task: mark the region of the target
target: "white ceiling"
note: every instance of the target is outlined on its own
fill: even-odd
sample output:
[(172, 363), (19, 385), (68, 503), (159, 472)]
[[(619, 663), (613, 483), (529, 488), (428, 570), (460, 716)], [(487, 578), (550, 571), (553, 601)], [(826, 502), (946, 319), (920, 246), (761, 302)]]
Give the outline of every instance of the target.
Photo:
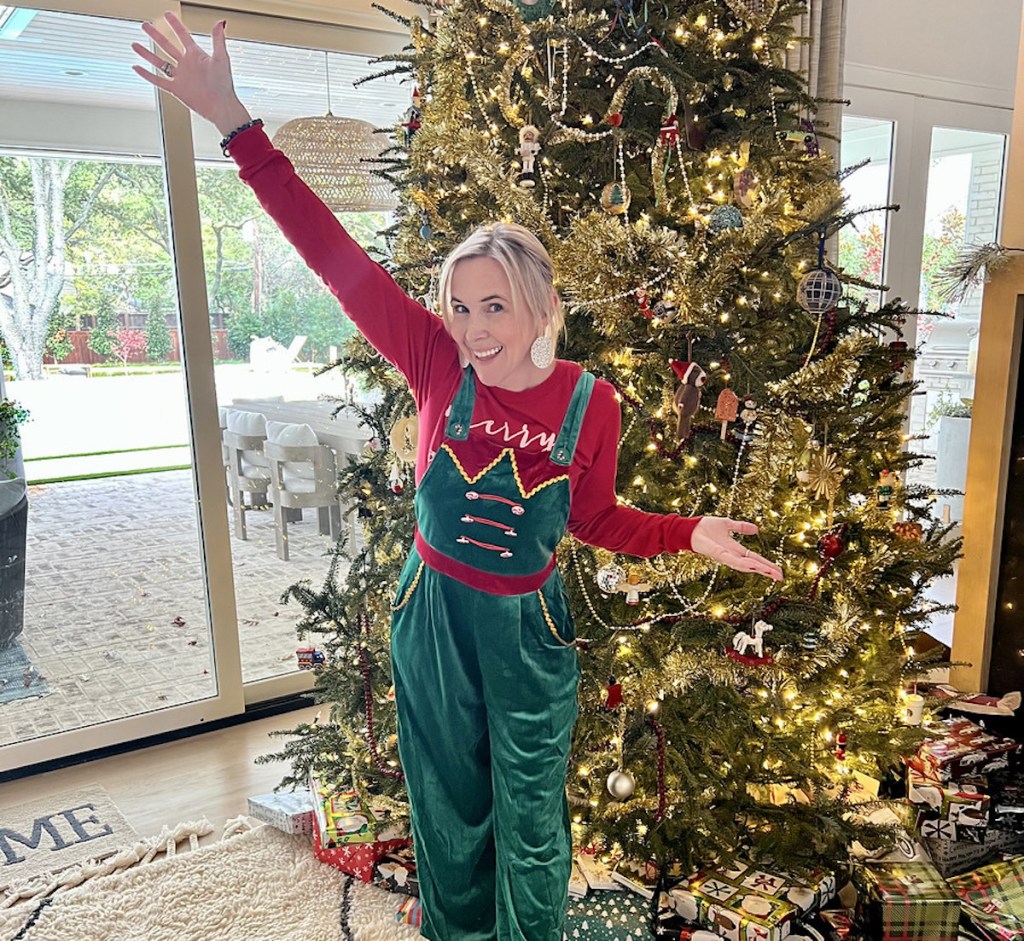
[[(154, 110), (156, 93), (130, 70), (137, 60), (129, 43), (146, 40), (137, 23), (73, 14), (37, 12), (17, 38), (5, 38), (0, 30), (0, 101), (13, 100), (93, 107)], [(270, 123), (280, 123), (292, 117), (323, 113), (327, 111), (326, 68), (324, 51), (229, 40), (237, 88), (247, 107)], [(356, 89), (352, 81), (377, 70), (363, 57), (339, 53), (328, 54), (333, 114), (363, 119), (377, 125), (391, 125), (408, 106), (412, 88), (393, 79), (375, 81)], [(199, 43), (209, 49), (207, 37), (198, 37)], [(5, 134), (0, 120), (0, 144)]]

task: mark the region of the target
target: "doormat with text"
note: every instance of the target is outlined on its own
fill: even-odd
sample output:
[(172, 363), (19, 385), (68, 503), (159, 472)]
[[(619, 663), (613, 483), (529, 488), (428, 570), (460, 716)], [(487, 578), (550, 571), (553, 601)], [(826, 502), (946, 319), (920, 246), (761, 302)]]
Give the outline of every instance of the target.
[(88, 860), (101, 858), (138, 839), (138, 834), (124, 818), (105, 790), (97, 785), (58, 793), (32, 802), (6, 807), (0, 806), (0, 889), (46, 873), (53, 873)]

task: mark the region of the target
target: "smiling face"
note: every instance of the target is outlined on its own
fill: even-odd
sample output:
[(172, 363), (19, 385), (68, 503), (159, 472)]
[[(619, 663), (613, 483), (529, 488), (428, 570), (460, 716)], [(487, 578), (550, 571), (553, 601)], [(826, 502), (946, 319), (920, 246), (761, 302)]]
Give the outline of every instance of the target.
[(554, 364), (542, 370), (534, 365), (530, 357), (530, 346), (543, 331), (544, 322), (513, 297), (510, 281), (502, 265), (491, 257), (467, 257), (458, 261), (452, 270), (450, 287), (451, 305), (448, 321), (449, 330), (464, 359), (471, 364), (478, 378), (486, 385), (519, 392), (539, 384), (552, 373)]

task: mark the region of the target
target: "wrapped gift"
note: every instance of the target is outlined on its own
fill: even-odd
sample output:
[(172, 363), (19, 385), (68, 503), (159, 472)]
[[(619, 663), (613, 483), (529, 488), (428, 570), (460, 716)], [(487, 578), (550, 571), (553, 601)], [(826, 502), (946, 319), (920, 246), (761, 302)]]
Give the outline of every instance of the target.
[(317, 826), (321, 832), (321, 841), (326, 848), (338, 846), (394, 840), (407, 836), (403, 825), (390, 823), (383, 812), (379, 813), (366, 806), (354, 790), (330, 788), (313, 774), (310, 779), (312, 792), (314, 796), (314, 811)]
[(315, 818), (312, 795), (308, 788), (301, 788), (290, 792), (284, 791), (248, 797), (248, 815), (287, 833), (294, 834), (312, 834), (315, 824)]
[(935, 867), (927, 863), (888, 863), (865, 866), (859, 873), (865, 891), (862, 900), (861, 920), (867, 925), (867, 936), (878, 941), (957, 941), (960, 915), (960, 899), (951, 890)]
[(1024, 853), (1024, 834), (1003, 830), (988, 828), (985, 844), (977, 844), (929, 839), (923, 841), (935, 866), (942, 875), (947, 878), (961, 874), (976, 867), (999, 858), (1004, 853)]
[(400, 924), (409, 925), (413, 927), (421, 927), (422, 923), (422, 908), (419, 899), (411, 897), (403, 901), (395, 915), (396, 921)]
[(921, 836), (936, 839), (980, 843), (984, 842), (989, 817), (990, 797), (973, 784), (942, 782), (934, 773), (931, 765), (915, 761), (907, 767), (907, 797), (916, 810), (915, 829)]
[(949, 881), (950, 888), (962, 899), (964, 913), (985, 936), (1002, 941), (1018, 941), (1024, 937), (1024, 857), (1013, 857), (954, 878)]
[(918, 757), (929, 769), (928, 773), (945, 782), (961, 779), (967, 775), (983, 774), (1006, 768), (1020, 747), (1016, 741), (991, 734), (966, 718), (952, 718), (932, 727), (931, 731), (941, 731), (942, 737), (923, 743), (918, 752)]
[(643, 941), (650, 937), (649, 921), (651, 905), (640, 896), (631, 892), (592, 891), (586, 898), (569, 900), (564, 926), (565, 937), (571, 941)]
[(787, 874), (763, 871), (743, 863), (736, 863), (731, 869), (719, 871), (705, 871), (668, 891), (669, 899), (674, 910), (685, 919), (699, 923), (728, 938), (738, 941), (778, 941), (790, 934), (797, 919), (811, 914), (832, 898), (836, 889), (835, 878), (825, 873), (817, 873), (806, 879), (797, 879)]
[(411, 845), (389, 853), (382, 857), (376, 864), (374, 881), (381, 887), (391, 891), (413, 896), (419, 896), (419, 887), (414, 852)]
[(313, 843), (314, 853), (319, 860), (347, 874), (354, 876), (367, 883), (373, 882), (376, 866), (384, 857), (410, 844), (411, 840), (407, 838), (336, 846), (328, 846), (323, 843), (319, 826), (313, 829)]
[(654, 860), (644, 863), (632, 860), (623, 859), (618, 862), (611, 874), (612, 879), (630, 891), (638, 894), (647, 899), (653, 899), (658, 884), (659, 874), (658, 864)]

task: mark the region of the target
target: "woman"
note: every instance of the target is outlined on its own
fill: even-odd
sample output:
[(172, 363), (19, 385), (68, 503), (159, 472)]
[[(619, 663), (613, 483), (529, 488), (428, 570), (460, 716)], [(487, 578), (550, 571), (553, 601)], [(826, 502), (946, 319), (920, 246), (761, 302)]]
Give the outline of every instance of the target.
[(349, 238), (333, 214), (304, 185), (235, 95), (222, 22), (214, 28), (212, 56), (200, 50), (177, 17), (166, 14), (177, 45), (148, 23), (143, 28), (160, 53), (133, 43), (133, 50), (154, 69), (135, 66), (136, 73), (213, 123), (224, 136), (223, 145), (264, 207), (313, 270), (319, 274), (369, 342), (406, 376), (419, 409), (415, 544), (397, 587), (391, 639), (401, 758), (408, 786), (423, 908), (423, 936), (441, 941), (491, 938), (560, 941), (571, 855), (565, 783), (578, 680), (572, 625), (553, 551), (566, 529), (585, 542), (641, 557), (690, 549), (737, 570), (782, 579), (781, 570), (731, 537), (758, 532), (751, 523), (644, 513), (619, 505), (614, 494), (620, 412), (613, 388), (552, 354), (563, 324), (550, 258), (538, 239), (519, 226), (500, 224), (477, 230), (452, 252), (441, 271), (439, 294), (443, 317), (436, 317), (410, 298)]

